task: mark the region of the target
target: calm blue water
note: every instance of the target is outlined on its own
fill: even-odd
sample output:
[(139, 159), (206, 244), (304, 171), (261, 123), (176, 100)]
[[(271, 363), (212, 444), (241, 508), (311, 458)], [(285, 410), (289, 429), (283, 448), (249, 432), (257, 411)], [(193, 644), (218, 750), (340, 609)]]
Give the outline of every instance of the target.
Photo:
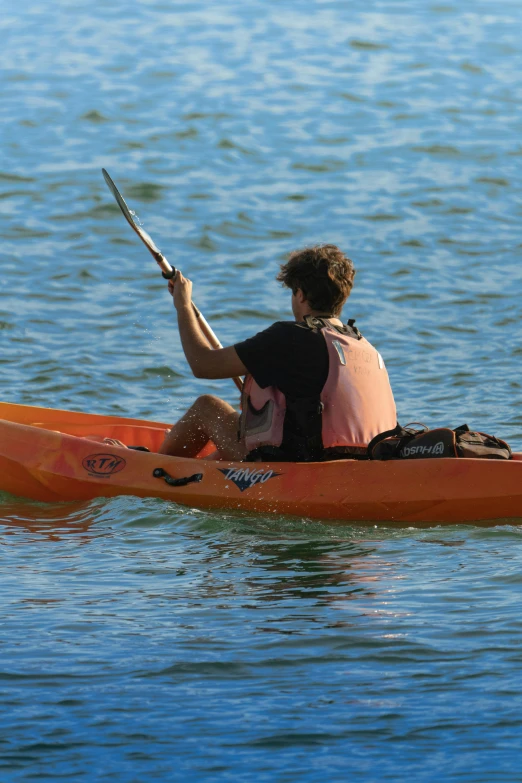
[[(442, 2), (299, 0), (291, 4), (267, 0), (99, 2), (27, 0), (0, 15), (0, 362), (1, 398), (12, 402), (175, 420), (198, 394), (209, 391), (237, 402), (233, 383), (195, 381), (184, 363), (171, 302), (150, 256), (125, 224), (99, 173), (105, 166), (166, 256), (195, 281), (194, 298), (226, 345), (289, 316), (288, 296), (273, 279), (287, 252), (312, 242), (337, 242), (357, 263), (356, 285), (346, 311), (386, 358), (402, 421), (471, 426), (495, 433), (522, 451), (521, 332), (522, 5), (516, 0)], [(0, 495), (0, 780), (5, 781), (61, 780), (172, 781), (447, 781), (478, 783), (521, 781), (522, 677), (522, 531), (516, 525), (393, 530), (205, 513), (151, 500), (120, 498), (89, 503), (46, 505)]]

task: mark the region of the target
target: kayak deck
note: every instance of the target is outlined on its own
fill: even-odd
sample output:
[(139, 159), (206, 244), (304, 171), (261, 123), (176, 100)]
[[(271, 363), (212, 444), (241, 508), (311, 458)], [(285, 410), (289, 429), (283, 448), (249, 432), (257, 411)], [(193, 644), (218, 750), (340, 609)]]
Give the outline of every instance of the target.
[[(319, 463), (240, 463), (205, 459), (206, 452), (195, 459), (154, 454), (163, 440), (168, 424), (135, 419), (0, 403), (0, 490), (41, 501), (82, 500), (126, 494), (142, 497), (158, 497), (200, 509), (231, 509), (344, 522), (373, 523), (379, 522), (398, 525), (453, 524), (468, 522), (522, 521), (522, 453), (511, 461), (468, 459), (434, 459), (384, 462), (346, 460)], [(147, 447), (150, 453), (104, 444), (103, 437), (116, 438), (127, 445)], [(183, 486), (173, 486), (166, 482), (171, 479), (189, 479)]]

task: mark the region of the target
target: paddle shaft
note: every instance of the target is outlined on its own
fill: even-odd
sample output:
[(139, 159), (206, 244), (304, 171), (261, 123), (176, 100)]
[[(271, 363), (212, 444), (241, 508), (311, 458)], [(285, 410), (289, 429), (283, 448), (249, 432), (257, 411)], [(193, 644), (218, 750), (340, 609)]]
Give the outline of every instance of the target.
[[(176, 270), (170, 264), (161, 252), (155, 245), (152, 239), (144, 229), (134, 221), (135, 214), (130, 211), (127, 205), (107, 171), (102, 168), (102, 173), (107, 184), (127, 221), (143, 242), (150, 252), (162, 270), (162, 274), (165, 279), (170, 279), (175, 276)], [(192, 302), (193, 309), (199, 322), (200, 329), (209, 343), (212, 349), (222, 349), (223, 347), (208, 323), (194, 303)], [(233, 380), (240, 392), (243, 388), (243, 380), (239, 377), (234, 377)]]

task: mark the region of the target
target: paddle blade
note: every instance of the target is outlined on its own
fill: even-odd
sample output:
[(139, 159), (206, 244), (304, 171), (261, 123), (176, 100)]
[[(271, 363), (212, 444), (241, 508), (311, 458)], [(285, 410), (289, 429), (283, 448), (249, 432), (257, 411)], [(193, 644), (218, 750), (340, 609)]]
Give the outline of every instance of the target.
[(109, 174), (103, 167), (102, 172), (106, 183), (119, 206), (124, 216), (129, 224), (142, 240), (157, 261), (159, 256), (163, 257), (161, 253), (147, 232), (137, 223), (135, 214), (128, 207), (126, 203)]

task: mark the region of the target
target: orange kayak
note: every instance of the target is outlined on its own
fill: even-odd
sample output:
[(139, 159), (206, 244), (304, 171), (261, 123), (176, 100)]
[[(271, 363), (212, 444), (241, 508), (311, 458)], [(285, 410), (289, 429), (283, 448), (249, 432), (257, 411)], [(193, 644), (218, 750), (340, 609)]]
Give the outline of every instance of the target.
[[(511, 522), (522, 521), (522, 454), (516, 454), (512, 461), (469, 459), (434, 459), (388, 462), (347, 460), (317, 463), (240, 463), (208, 460), (203, 453), (195, 459), (164, 456), (153, 452), (159, 446), (169, 425), (162, 423), (4, 403), (0, 403), (0, 490), (39, 501), (83, 500), (121, 495), (151, 496), (202, 509), (230, 509), (345, 522), (384, 523), (402, 525)], [(103, 444), (103, 437), (115, 438), (129, 446), (144, 446), (151, 453)]]

